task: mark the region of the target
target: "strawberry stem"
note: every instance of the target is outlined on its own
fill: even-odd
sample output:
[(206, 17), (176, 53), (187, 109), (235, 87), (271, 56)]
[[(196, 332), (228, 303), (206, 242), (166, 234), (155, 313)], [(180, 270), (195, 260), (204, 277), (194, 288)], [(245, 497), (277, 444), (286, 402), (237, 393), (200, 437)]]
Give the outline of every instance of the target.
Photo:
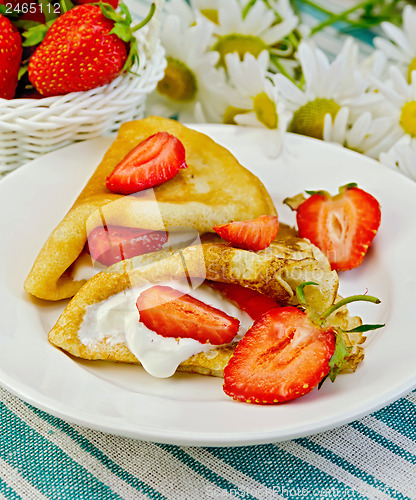
[(155, 3), (152, 3), (148, 14), (145, 19), (144, 19), (137, 25), (133, 27), (131, 31), (133, 32), (137, 31), (146, 25), (152, 18), (155, 12), (156, 8)]
[(353, 295), (355, 296), (348, 297), (341, 300), (327, 309), (319, 318), (323, 321), (325, 320), (338, 309), (343, 306), (349, 303), (359, 301), (365, 301), (374, 303), (378, 305), (381, 301), (377, 298), (373, 296), (365, 295)]

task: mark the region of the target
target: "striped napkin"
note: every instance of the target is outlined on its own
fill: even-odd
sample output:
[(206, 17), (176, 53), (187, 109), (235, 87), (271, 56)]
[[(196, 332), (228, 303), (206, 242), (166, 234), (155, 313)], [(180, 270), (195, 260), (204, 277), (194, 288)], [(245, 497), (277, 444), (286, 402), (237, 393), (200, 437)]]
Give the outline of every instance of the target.
[(187, 447), (150, 443), (114, 436), (67, 423), (19, 400), (0, 388), (0, 498), (15, 499), (57, 499), (62, 500), (85, 499), (170, 499), (174, 500), (201, 499), (350, 499), (416, 499), (416, 391), (380, 410), (359, 420), (331, 431), (304, 438), (275, 444), (239, 447), (205, 448)]
[[(146, 442), (114, 436), (68, 423), (22, 401), (0, 388), (0, 499), (98, 499), (170, 499), (174, 500), (201, 499), (352, 499), (416, 499), (416, 391), (380, 410), (361, 419), (328, 432), (281, 443), (233, 448), (228, 447), (216, 448), (184, 447)], [(343, 42), (330, 27), (315, 38), (318, 44), (329, 53), (336, 54)], [(368, 53), (373, 34), (356, 32), (362, 53)], [(147, 0), (126, 0), (132, 12), (140, 17)], [(317, 11), (302, 5), (306, 20), (310, 26), (320, 20)], [(349, 2), (326, 1), (324, 6), (337, 8)]]

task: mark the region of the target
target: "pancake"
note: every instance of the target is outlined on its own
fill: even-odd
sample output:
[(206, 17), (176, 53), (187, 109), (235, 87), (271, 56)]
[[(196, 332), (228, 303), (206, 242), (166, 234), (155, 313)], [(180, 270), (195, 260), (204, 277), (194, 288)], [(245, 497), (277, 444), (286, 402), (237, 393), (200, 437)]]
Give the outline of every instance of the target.
[[(26, 291), (37, 297), (48, 300), (57, 300), (72, 297), (87, 280), (83, 279), (74, 280), (71, 267), (83, 252), (87, 241), (87, 236), (92, 229), (106, 225), (113, 225), (154, 230), (166, 230), (170, 232), (191, 227), (200, 234), (212, 231), (213, 226), (235, 220), (246, 220), (269, 214), (275, 215), (275, 208), (265, 188), (258, 178), (242, 166), (231, 153), (204, 134), (194, 131), (173, 120), (157, 117), (149, 117), (142, 120), (129, 122), (122, 125), (116, 138), (87, 184), (63, 220), (54, 230), (40, 251), (24, 285)], [(159, 131), (166, 131), (180, 139), (185, 148), (188, 168), (180, 170), (176, 176), (163, 184), (137, 194), (125, 196), (110, 192), (105, 185), (106, 179), (120, 161), (140, 142)]]
[[(122, 335), (117, 341), (105, 335), (85, 342), (80, 339), (80, 329), (87, 324), (88, 314), (94, 315), (92, 307), (102, 304), (113, 297), (127, 297), (131, 291), (130, 301), (134, 305), (140, 289), (158, 284), (186, 281), (196, 289), (191, 292), (198, 298), (198, 286), (204, 279), (229, 283), (237, 283), (275, 298), (282, 304), (295, 303), (294, 287), (313, 278), (320, 286), (304, 288), (307, 300), (325, 308), (333, 303), (337, 296), (338, 282), (336, 273), (332, 271), (326, 258), (311, 244), (283, 231), (283, 236), (272, 243), (267, 252), (253, 252), (232, 248), (222, 243), (208, 242), (188, 247), (176, 252), (166, 251), (147, 256), (137, 257), (117, 263), (90, 279), (71, 300), (49, 334), (49, 342), (75, 356), (91, 360), (103, 360), (132, 363), (140, 362), (129, 349)], [(221, 376), (235, 348), (236, 343), (224, 346), (214, 347), (207, 352), (201, 352), (181, 361), (177, 370), (206, 375)], [(344, 334), (347, 344), (355, 347), (341, 369), (353, 371), (363, 357), (362, 338), (359, 334), (350, 335)], [(336, 326), (348, 329), (360, 325), (360, 319), (350, 317), (344, 307), (331, 317), (331, 322)], [(255, 260), (247, 259), (247, 254), (254, 256)], [(291, 260), (296, 245), (296, 258)], [(134, 320), (139, 322), (138, 311)]]

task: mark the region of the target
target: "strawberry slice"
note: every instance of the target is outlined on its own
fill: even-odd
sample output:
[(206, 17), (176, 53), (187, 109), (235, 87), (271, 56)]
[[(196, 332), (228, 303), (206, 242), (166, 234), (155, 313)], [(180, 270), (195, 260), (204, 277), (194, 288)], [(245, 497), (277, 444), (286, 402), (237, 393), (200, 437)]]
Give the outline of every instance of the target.
[(129, 152), (115, 168), (106, 181), (106, 185), (112, 192), (127, 195), (159, 185), (171, 179), (183, 168), (187, 168), (185, 160), (185, 149), (181, 141), (174, 136), (166, 132), (158, 132), (138, 144), (133, 150)]
[(216, 345), (226, 344), (232, 341), (238, 332), (239, 326), (239, 320), (228, 315), (222, 311), (206, 304), (190, 296), (168, 286), (156, 285), (142, 292), (137, 299), (136, 305), (140, 315), (140, 321), (149, 329), (164, 337), (185, 338), (191, 338), (200, 342)]
[(219, 236), (236, 247), (248, 250), (258, 251), (264, 249), (269, 246), (276, 237), (279, 227), (278, 217), (270, 215), (264, 215), (252, 220), (231, 222), (227, 224), (214, 226), (213, 229)]
[(293, 306), (271, 309), (256, 322), (239, 343), (232, 357), (224, 370), (224, 392), (236, 400), (241, 401), (262, 404), (280, 403), (297, 398), (311, 391), (330, 371), (329, 361), (335, 351), (336, 335), (333, 328), (324, 329), (312, 322), (304, 312)]
[(90, 232), (88, 236), (88, 250), (92, 258), (104, 265), (108, 266), (125, 259), (159, 250), (168, 239), (166, 231), (155, 231), (118, 226), (106, 226), (104, 227), (97, 227)]
[(261, 293), (237, 284), (223, 283), (219, 282), (207, 281), (205, 282), (227, 299), (232, 302), (241, 310), (247, 313), (253, 320), (257, 320), (262, 314), (272, 309), (281, 306), (274, 299)]
[(351, 183), (340, 188), (337, 196), (330, 196), (326, 191), (306, 192), (312, 195), (297, 207), (297, 222), (300, 237), (308, 239), (325, 253), (331, 264), (332, 269), (343, 271), (358, 267), (362, 262), (375, 236), (380, 224), (381, 216), (380, 206), (377, 200), (370, 194)]

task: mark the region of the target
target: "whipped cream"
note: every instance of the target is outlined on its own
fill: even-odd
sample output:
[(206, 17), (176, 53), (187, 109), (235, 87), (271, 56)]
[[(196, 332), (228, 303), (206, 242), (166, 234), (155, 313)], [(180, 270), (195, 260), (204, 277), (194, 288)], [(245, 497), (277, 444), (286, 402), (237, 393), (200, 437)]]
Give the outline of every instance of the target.
[[(187, 338), (166, 338), (148, 329), (140, 320), (139, 312), (136, 306), (136, 300), (140, 293), (155, 285), (150, 283), (144, 286), (132, 288), (119, 293), (99, 303), (88, 306), (78, 333), (80, 341), (85, 345), (92, 346), (97, 342), (104, 341), (112, 345), (125, 342), (129, 349), (136, 357), (148, 373), (156, 377), (165, 378), (174, 374), (179, 364), (193, 355), (214, 350), (218, 346), (207, 343), (203, 344), (193, 339)], [(240, 321), (240, 327), (235, 340), (239, 340), (251, 326), (253, 321), (247, 314), (240, 310), (229, 301), (223, 298), (214, 290), (209, 285), (203, 284), (195, 290), (190, 289), (186, 281), (177, 281), (166, 283), (160, 283), (176, 289), (221, 310)]]

